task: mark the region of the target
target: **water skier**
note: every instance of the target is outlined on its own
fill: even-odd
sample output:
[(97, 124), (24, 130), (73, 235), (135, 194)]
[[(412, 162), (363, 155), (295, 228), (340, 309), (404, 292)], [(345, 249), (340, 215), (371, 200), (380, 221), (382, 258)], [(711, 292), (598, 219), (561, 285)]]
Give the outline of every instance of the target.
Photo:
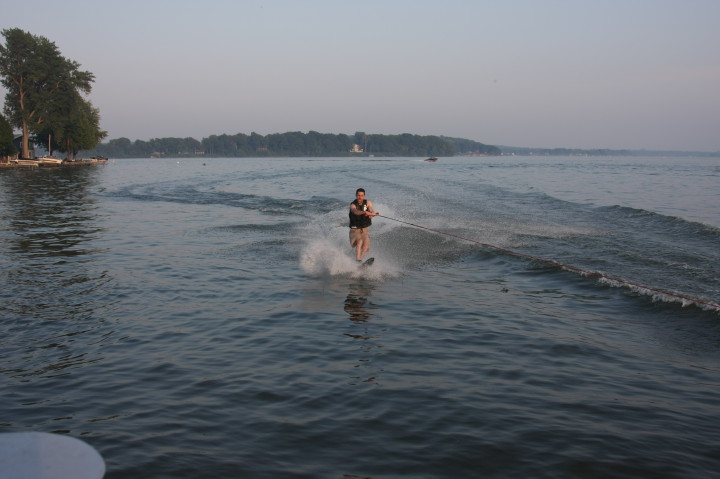
[(370, 241), (369, 228), (371, 225), (371, 218), (379, 214), (373, 210), (372, 202), (365, 198), (365, 191), (362, 187), (356, 190), (356, 198), (350, 205), (349, 211), (350, 229), (349, 238), (351, 247), (355, 247), (356, 261), (361, 263), (370, 248)]

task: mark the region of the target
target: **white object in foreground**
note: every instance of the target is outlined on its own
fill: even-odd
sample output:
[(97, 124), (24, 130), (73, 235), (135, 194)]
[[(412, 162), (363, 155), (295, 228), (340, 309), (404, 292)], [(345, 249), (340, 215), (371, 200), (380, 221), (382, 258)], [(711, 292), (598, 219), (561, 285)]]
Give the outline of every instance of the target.
[(105, 464), (103, 458), (94, 448), (82, 441), (72, 437), (54, 434), (37, 432), (0, 433), (0, 479), (101, 479), (105, 473)]

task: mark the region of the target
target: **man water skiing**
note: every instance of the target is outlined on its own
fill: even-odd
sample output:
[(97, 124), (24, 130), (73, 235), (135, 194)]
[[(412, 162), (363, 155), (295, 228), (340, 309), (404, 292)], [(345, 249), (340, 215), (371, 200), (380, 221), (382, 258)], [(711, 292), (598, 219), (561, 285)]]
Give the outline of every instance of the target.
[(351, 247), (355, 247), (356, 259), (357, 262), (361, 262), (370, 248), (370, 237), (368, 228), (371, 224), (371, 218), (379, 214), (374, 211), (372, 203), (365, 198), (365, 191), (362, 187), (356, 190), (356, 199), (351, 203), (349, 208), (350, 230), (349, 236)]

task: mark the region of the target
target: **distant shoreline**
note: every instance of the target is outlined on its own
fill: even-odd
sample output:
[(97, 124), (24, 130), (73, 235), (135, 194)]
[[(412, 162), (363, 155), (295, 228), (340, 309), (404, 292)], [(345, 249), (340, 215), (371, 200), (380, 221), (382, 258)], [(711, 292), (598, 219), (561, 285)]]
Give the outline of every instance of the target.
[(98, 145), (95, 149), (81, 152), (88, 156), (100, 156), (114, 158), (162, 158), (171, 157), (194, 158), (244, 158), (265, 157), (269, 158), (338, 157), (440, 157), (463, 156), (587, 156), (712, 157), (720, 157), (720, 152), (665, 150), (592, 148), (568, 148), (564, 147), (548, 148), (505, 146), (494, 146), (467, 139), (432, 135), (423, 136), (406, 133), (398, 135), (370, 134), (356, 131), (353, 135), (310, 132), (291, 132), (262, 135), (253, 132), (249, 135), (245, 133), (213, 135), (202, 139), (169, 137), (133, 141), (127, 138), (117, 138)]
[(713, 152), (697, 151), (663, 150), (652, 150), (642, 149), (638, 150), (628, 149), (584, 149), (562, 148), (541, 148), (521, 147), (499, 146), (504, 156), (512, 155), (523, 156), (634, 156), (657, 157), (716, 157), (720, 158), (720, 151)]

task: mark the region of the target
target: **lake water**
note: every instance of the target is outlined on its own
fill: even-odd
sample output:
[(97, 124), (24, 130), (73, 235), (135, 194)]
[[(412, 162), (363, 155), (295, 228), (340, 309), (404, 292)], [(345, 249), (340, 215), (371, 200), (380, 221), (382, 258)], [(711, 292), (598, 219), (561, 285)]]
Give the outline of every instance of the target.
[[(455, 157), (428, 163), (415, 158), (205, 159), (118, 160), (96, 167), (0, 172), (0, 432), (40, 431), (71, 435), (93, 445), (107, 461), (107, 478), (553, 478), (598, 477), (711, 478), (720, 470), (720, 159), (696, 158)], [(373, 267), (358, 269), (348, 243), (347, 208), (361, 186), (382, 216), (372, 220)]]

